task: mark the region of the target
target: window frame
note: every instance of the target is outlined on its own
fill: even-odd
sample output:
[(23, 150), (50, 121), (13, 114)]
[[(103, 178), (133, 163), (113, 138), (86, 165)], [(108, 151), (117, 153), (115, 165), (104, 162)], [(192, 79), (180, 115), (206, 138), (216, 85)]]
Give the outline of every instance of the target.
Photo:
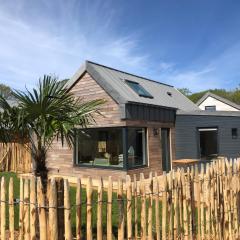
[[(135, 127), (131, 126), (117, 126), (115, 127), (111, 127), (91, 128), (82, 128), (84, 129), (79, 128), (74, 130), (75, 132), (74, 142), (73, 151), (73, 166), (76, 167), (89, 168), (108, 169), (123, 171), (131, 170), (136, 169), (143, 168), (148, 166), (148, 149), (147, 128), (145, 127), (139, 126)], [(94, 130), (105, 129), (121, 129), (122, 131), (123, 157), (123, 167), (106, 166), (96, 165), (86, 165), (77, 163), (78, 155), (78, 149), (77, 144), (78, 136), (77, 131), (80, 130), (86, 130), (88, 129)], [(142, 128), (144, 129), (145, 137), (145, 164), (139, 166), (131, 167), (128, 166), (128, 129), (131, 128)]]
[[(121, 171), (126, 170), (126, 164), (124, 152), (124, 128), (126, 127), (100, 127), (98, 128), (81, 128), (75, 129), (75, 134), (73, 150), (74, 154), (74, 166), (76, 167), (91, 168), (108, 169), (119, 170)], [(78, 136), (77, 131), (80, 130), (88, 130), (88, 129), (92, 130), (107, 129), (121, 129), (122, 131), (123, 150), (123, 167), (106, 166), (96, 165), (88, 165), (77, 163), (78, 152), (78, 148), (76, 142), (77, 144)]]
[[(207, 105), (209, 106), (205, 106), (205, 111), (216, 111), (216, 105)], [(206, 109), (208, 108), (214, 108), (212, 109)]]

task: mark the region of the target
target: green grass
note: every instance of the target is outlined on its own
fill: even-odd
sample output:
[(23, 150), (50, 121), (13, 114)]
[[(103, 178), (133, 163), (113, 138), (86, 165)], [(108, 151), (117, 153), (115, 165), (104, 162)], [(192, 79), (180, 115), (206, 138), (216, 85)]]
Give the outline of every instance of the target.
[[(14, 199), (19, 199), (20, 191), (20, 181), (16, 174), (14, 173), (10, 173), (0, 172), (0, 177), (4, 176), (5, 178), (5, 183), (7, 188), (6, 189), (6, 199), (8, 202), (8, 191), (9, 181), (12, 176), (14, 183)], [(18, 229), (19, 225), (19, 206), (18, 204), (14, 206), (14, 213), (15, 217), (14, 219), (15, 229)], [(6, 223), (8, 229), (9, 221), (9, 216), (8, 205), (6, 205)]]

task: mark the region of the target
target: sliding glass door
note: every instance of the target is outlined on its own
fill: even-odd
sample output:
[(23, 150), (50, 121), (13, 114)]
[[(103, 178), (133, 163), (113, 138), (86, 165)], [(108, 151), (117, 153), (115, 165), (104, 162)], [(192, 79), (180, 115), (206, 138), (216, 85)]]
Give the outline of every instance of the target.
[(170, 145), (170, 129), (168, 128), (162, 128), (161, 131), (161, 138), (162, 156), (162, 167), (163, 171), (169, 172), (171, 169), (171, 162)]

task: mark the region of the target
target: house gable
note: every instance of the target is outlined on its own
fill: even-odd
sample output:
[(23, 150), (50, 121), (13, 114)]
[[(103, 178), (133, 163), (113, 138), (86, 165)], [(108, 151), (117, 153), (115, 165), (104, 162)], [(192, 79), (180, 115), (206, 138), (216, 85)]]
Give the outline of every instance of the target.
[(214, 106), (216, 106), (216, 110), (219, 111), (239, 111), (239, 106), (235, 105), (237, 104), (232, 103), (229, 101), (224, 99), (217, 96), (217, 97), (211, 94), (211, 95), (206, 96), (202, 101), (199, 101), (198, 105), (201, 110), (205, 110), (205, 107)]
[(72, 88), (69, 90), (77, 97), (79, 97), (83, 99), (83, 101), (89, 101), (98, 99), (102, 99), (106, 100), (106, 104), (105, 102), (100, 108), (100, 111), (101, 115), (97, 114), (95, 116), (95, 122), (96, 122), (92, 127), (118, 126), (122, 124), (121, 117), (121, 110), (119, 105), (92, 77), (88, 72), (85, 72), (76, 82)]

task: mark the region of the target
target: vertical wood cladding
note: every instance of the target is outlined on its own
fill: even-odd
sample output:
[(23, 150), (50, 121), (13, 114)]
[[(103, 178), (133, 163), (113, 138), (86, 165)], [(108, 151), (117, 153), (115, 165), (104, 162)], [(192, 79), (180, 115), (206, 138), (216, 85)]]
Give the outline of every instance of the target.
[[(50, 172), (57, 173), (64, 175), (83, 177), (92, 176), (107, 178), (111, 175), (113, 179), (117, 179), (120, 177), (125, 178), (127, 174), (133, 175), (143, 172), (147, 178), (150, 171), (155, 172), (162, 173), (162, 156), (161, 147), (160, 130), (157, 136), (153, 136), (153, 129), (155, 128), (159, 129), (163, 127), (167, 127), (171, 128), (171, 138), (175, 139), (174, 123), (163, 123), (140, 120), (121, 120), (121, 117), (119, 105), (104, 91), (88, 73), (85, 73), (73, 87), (71, 90), (77, 97), (83, 98), (83, 101), (88, 101), (96, 99), (105, 99), (107, 102), (101, 107), (100, 111), (102, 115), (95, 115), (96, 124), (91, 127), (103, 127), (126, 126), (147, 127), (148, 167), (131, 170), (119, 170), (95, 168), (83, 167), (74, 166), (73, 153), (73, 149), (69, 149), (66, 145), (62, 147), (61, 142), (54, 142), (51, 149), (49, 150), (48, 155), (47, 162)], [(175, 156), (175, 148), (172, 146), (172, 156)]]
[(118, 126), (122, 124), (124, 124), (123, 123), (120, 116), (120, 111), (119, 106), (105, 91), (101, 86), (97, 84), (95, 80), (87, 73), (85, 73), (79, 81), (75, 84), (71, 90), (71, 91), (76, 97), (80, 97), (83, 98), (83, 101), (89, 101), (97, 99), (102, 99), (107, 100), (105, 104), (101, 106), (100, 111), (102, 115), (96, 114), (95, 117), (96, 124), (93, 124), (98, 127), (109, 126)]

